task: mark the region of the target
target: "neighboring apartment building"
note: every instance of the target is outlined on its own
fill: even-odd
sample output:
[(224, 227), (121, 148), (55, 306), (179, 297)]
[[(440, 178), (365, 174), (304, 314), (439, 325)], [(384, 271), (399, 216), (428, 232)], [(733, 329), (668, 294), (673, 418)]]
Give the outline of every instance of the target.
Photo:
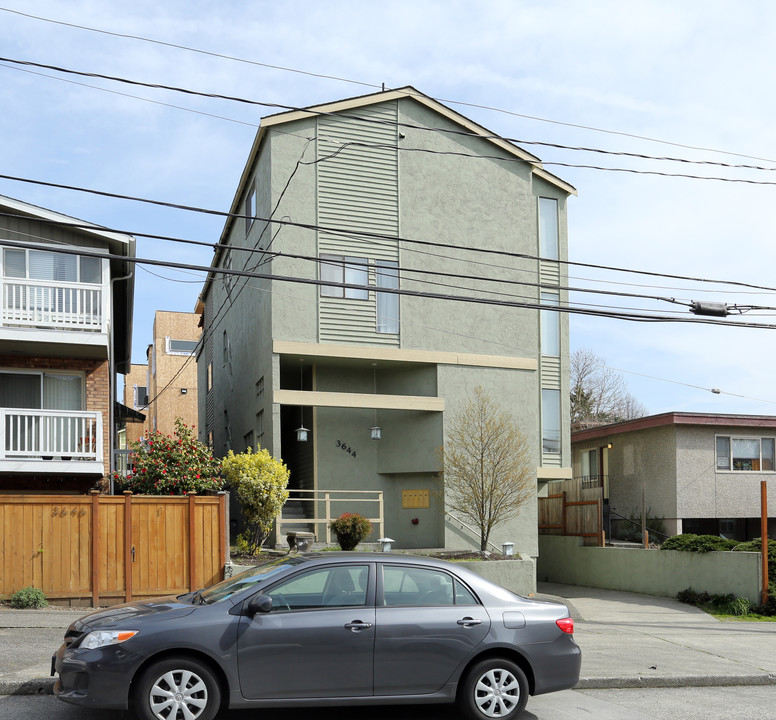
[(145, 415), (145, 423), (128, 424), (126, 428), (126, 444), (140, 439), (147, 431), (156, 430), (166, 435), (174, 432), (176, 418), (180, 418), (189, 426), (197, 425), (197, 371), (194, 355), (201, 333), (199, 325), (200, 316), (194, 313), (163, 311), (156, 311), (153, 326), (153, 342), (147, 348), (147, 364), (132, 364), (130, 373), (125, 377), (124, 394), (124, 404)]
[(643, 492), (651, 516), (663, 517), (668, 535), (687, 533), (719, 535), (744, 540), (760, 536), (760, 512), (761, 480), (768, 480), (769, 533), (773, 537), (776, 532), (776, 417), (762, 416), (671, 412), (572, 433), (574, 477), (581, 477), (587, 486), (602, 485), (610, 507), (622, 516), (640, 515)]
[(134, 258), (135, 238), (117, 233), (7, 197), (0, 197), (0, 245), (2, 249), (2, 308), (0, 324), (0, 492), (85, 492), (96, 487), (107, 490), (116, 425), (122, 410), (115, 402), (115, 375), (129, 370), (134, 280), (134, 264), (120, 258)]
[[(538, 158), (410, 87), (263, 117), (197, 308), (203, 314), (204, 340), (198, 351), (200, 438), (211, 442), (218, 455), (259, 444), (289, 464), (292, 488), (314, 491), (383, 491), (386, 534), (401, 547), (479, 547), (478, 537), (445, 511), (436, 449), (443, 445), (452, 418), (478, 385), (510, 412), (528, 440), (537, 488), (549, 479), (571, 477), (568, 393), (568, 317), (552, 309), (566, 303), (567, 198), (575, 189), (542, 168)], [(537, 553), (536, 501), (527, 504), (516, 520), (495, 529), (491, 542), (514, 541), (516, 550), (533, 556)], [(325, 503), (303, 505), (307, 518), (325, 517)], [(347, 510), (373, 514), (355, 503), (348, 507), (330, 505), (332, 515)], [(243, 268), (263, 275), (251, 278), (228, 273)]]

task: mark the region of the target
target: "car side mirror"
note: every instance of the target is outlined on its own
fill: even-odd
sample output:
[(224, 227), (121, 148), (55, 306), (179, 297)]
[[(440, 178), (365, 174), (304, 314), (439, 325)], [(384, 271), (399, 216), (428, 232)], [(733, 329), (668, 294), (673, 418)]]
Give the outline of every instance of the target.
[(246, 608), (246, 614), (252, 617), (258, 614), (265, 614), (270, 612), (272, 608), (272, 598), (263, 594), (259, 594), (252, 597), (248, 602)]

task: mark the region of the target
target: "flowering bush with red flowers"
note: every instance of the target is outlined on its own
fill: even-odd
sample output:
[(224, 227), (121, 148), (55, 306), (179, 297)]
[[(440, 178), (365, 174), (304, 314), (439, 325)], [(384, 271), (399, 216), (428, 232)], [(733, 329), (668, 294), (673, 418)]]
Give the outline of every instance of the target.
[(220, 476), (221, 462), (213, 456), (211, 448), (195, 439), (192, 427), (186, 426), (179, 417), (175, 422), (175, 435), (164, 435), (156, 431), (147, 433), (140, 441), (131, 444), (132, 472), (125, 477), (119, 473), (113, 473), (114, 482), (120, 490), (144, 495), (184, 495), (192, 492), (203, 494), (207, 491), (217, 491), (223, 489), (224, 481)]

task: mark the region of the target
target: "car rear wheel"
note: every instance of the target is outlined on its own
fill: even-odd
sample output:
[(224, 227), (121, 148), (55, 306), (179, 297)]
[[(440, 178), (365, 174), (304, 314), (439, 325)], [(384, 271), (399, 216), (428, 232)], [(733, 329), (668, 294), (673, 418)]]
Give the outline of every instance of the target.
[(133, 696), (133, 709), (140, 720), (212, 720), (220, 707), (220, 690), (218, 682), (210, 669), (198, 661), (182, 657), (173, 657), (162, 660), (148, 667), (141, 676)]
[(528, 699), (528, 684), (525, 674), (514, 662), (501, 658), (491, 658), (482, 661), (473, 666), (466, 675), (458, 696), (459, 707), (463, 714), (471, 720), (511, 720), (521, 713), (525, 707)]

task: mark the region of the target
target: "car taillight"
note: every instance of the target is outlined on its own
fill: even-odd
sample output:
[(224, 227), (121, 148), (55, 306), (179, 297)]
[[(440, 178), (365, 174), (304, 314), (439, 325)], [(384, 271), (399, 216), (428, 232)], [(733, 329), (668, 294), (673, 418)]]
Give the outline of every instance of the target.
[(563, 632), (569, 634), (573, 634), (574, 630), (574, 623), (573, 618), (569, 617), (564, 617), (566, 618), (561, 618), (555, 621), (557, 625), (561, 630)]

